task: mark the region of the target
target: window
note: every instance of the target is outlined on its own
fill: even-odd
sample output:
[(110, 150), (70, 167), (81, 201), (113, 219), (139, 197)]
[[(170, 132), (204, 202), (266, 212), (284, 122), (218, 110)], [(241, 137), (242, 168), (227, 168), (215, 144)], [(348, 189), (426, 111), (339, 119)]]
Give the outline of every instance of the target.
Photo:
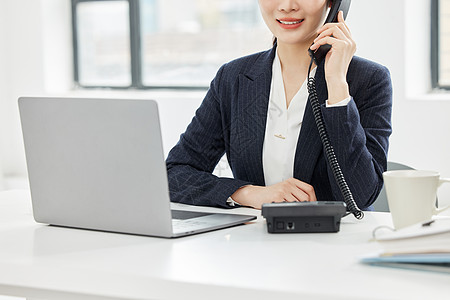
[(83, 86), (127, 86), (131, 85), (131, 66), (129, 12), (129, 5), (127, 1), (100, 1), (96, 2), (81, 2), (76, 6), (77, 12), (77, 43), (79, 47), (77, 49), (77, 59), (78, 83)]
[(433, 88), (444, 89), (450, 89), (450, 0), (433, 0), (432, 3), (432, 79)]
[(206, 88), (220, 66), (224, 63), (238, 57), (268, 49), (271, 44), (271, 36), (260, 16), (258, 2), (253, 0), (72, 0), (73, 22), (75, 78), (76, 83), (83, 87), (144, 88)]

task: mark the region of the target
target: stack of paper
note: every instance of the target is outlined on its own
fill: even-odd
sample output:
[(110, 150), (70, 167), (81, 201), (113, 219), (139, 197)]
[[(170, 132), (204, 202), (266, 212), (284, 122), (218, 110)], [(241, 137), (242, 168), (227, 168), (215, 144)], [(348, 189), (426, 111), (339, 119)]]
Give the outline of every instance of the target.
[(374, 265), (423, 270), (450, 273), (450, 218), (443, 218), (422, 224), (418, 224), (395, 231), (385, 231), (376, 233), (375, 239), (380, 245), (382, 249), (379, 253), (368, 255), (362, 258), (361, 262)]

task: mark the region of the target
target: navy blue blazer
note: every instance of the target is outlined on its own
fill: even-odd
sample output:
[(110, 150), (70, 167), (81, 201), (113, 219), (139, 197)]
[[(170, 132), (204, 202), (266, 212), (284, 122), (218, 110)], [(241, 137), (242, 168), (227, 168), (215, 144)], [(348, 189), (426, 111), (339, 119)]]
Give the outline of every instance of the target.
[[(265, 186), (262, 162), (262, 154), (272, 74), (272, 66), (276, 46), (270, 50), (235, 60), (222, 66), (211, 84), (208, 92), (187, 129), (181, 136), (179, 141), (170, 152), (166, 161), (169, 183), (171, 201), (195, 205), (229, 207), (225, 201), (239, 188), (247, 184)], [(326, 108), (324, 103), (328, 96), (324, 72), (324, 62), (318, 67), (316, 73), (317, 90), (327, 130), (343, 173), (357, 203), (361, 209), (366, 209), (375, 201), (383, 185), (382, 174), (386, 169), (387, 162), (388, 140), (391, 133), (392, 86), (388, 69), (378, 64), (355, 56), (348, 67), (347, 80), (352, 99), (347, 106)], [(312, 185), (319, 200), (329, 200), (344, 201), (325, 158), (322, 145), (309, 102), (306, 107), (296, 150), (294, 166), (294, 177)], [(213, 175), (213, 170), (225, 152), (235, 178), (220, 178)]]

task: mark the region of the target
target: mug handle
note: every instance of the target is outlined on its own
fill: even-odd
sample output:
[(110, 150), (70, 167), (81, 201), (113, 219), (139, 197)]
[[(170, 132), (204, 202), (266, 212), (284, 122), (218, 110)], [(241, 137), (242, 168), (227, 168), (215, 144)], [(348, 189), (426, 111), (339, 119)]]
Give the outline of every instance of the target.
[[(434, 208), (434, 214), (438, 214), (450, 208), (450, 205), (447, 206), (443, 208)], [(448, 183), (450, 182), (450, 178), (440, 178), (439, 181), (438, 187), (439, 187), (444, 183)]]

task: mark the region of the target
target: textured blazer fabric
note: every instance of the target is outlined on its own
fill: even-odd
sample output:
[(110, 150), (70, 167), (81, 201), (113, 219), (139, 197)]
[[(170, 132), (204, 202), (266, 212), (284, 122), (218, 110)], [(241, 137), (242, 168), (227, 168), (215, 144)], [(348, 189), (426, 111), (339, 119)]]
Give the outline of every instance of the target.
[[(206, 96), (186, 130), (181, 136), (179, 141), (170, 152), (166, 161), (169, 181), (170, 196), (172, 201), (196, 205), (228, 207), (226, 200), (239, 188), (247, 184), (265, 186), (262, 161), (262, 154), (272, 74), (272, 66), (276, 45), (272, 49), (235, 60), (224, 65), (220, 68), (212, 82)], [(378, 64), (355, 56), (352, 60), (348, 69), (347, 80), (352, 98), (347, 106), (328, 108), (324, 107), (328, 92), (324, 75), (324, 64), (319, 65), (315, 74), (318, 96), (328, 134), (344, 176), (360, 209), (367, 209), (376, 199), (383, 185), (382, 174), (386, 169), (387, 163), (388, 140), (391, 133), (392, 85), (388, 69)], [(343, 201), (343, 198), (325, 158), (322, 145), (312, 112), (309, 100), (305, 112), (296, 150), (294, 166), (294, 177), (312, 185), (319, 200), (328, 200)], [(235, 178), (223, 178), (217, 177), (211, 173), (225, 152)]]

